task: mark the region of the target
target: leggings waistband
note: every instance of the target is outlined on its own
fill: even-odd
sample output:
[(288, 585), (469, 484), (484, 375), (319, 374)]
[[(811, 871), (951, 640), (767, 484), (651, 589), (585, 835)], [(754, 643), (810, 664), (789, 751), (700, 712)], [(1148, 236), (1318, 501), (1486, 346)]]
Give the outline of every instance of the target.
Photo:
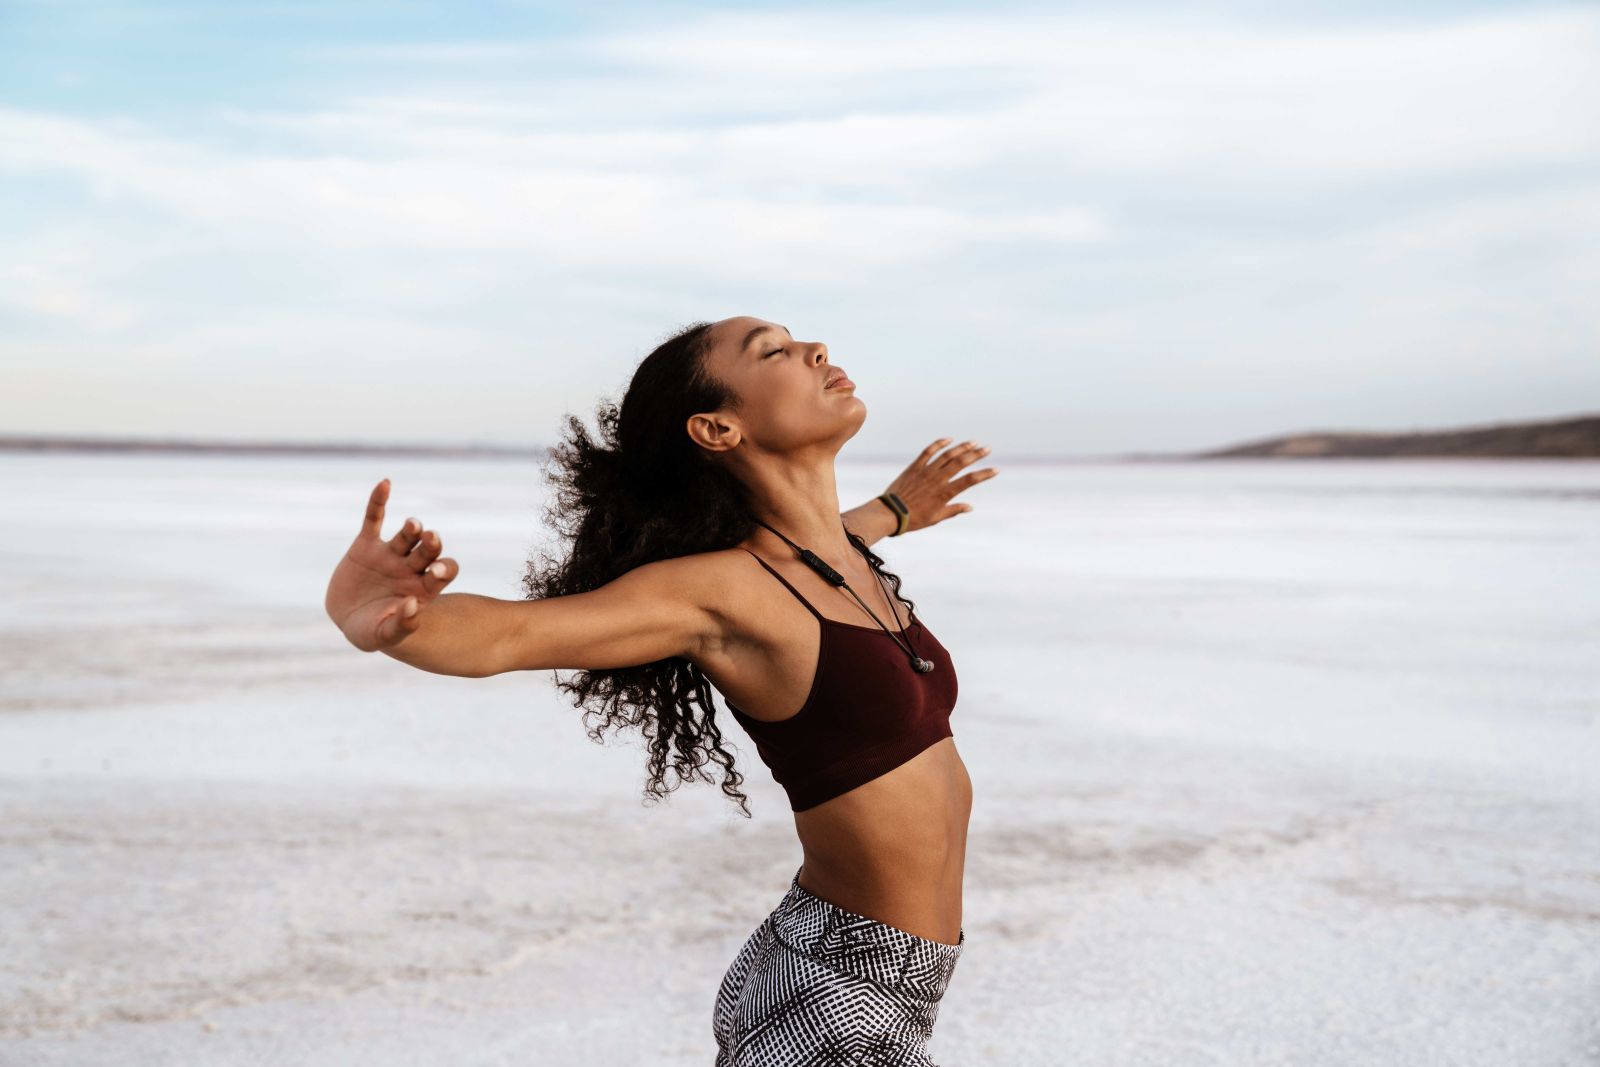
[(937, 1001), (942, 997), (966, 941), (963, 927), (954, 945), (921, 937), (888, 924), (846, 910), (809, 892), (798, 883), (801, 867), (793, 875), (789, 889), (768, 920), (778, 940), (792, 950), (826, 965), (924, 1001)]

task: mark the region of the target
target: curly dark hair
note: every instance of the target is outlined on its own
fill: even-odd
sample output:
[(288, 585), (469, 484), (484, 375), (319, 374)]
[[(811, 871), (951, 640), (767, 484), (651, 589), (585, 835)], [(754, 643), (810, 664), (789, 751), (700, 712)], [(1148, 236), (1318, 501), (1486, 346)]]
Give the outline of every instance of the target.
[[(706, 370), (712, 322), (697, 321), (669, 336), (638, 364), (619, 406), (605, 399), (597, 409), (598, 441), (575, 415), (566, 415), (567, 437), (552, 448), (545, 479), (555, 489), (543, 517), (565, 545), (564, 559), (540, 553), (529, 560), (523, 580), (527, 600), (591, 591), (646, 563), (737, 546), (749, 537), (756, 524), (745, 485), (689, 437), (684, 425), (691, 414), (738, 407), (738, 396)], [(625, 667), (580, 671), (556, 684), (581, 709), (589, 738), (602, 745), (607, 728), (639, 727), (648, 746), (646, 802), (662, 799), (677, 786), (666, 784), (669, 765), (680, 784), (693, 779), (714, 782), (704, 765), (714, 761), (724, 769), (721, 788), (749, 819), (748, 797), (738, 788), (743, 780), (718, 728), (711, 684), (699, 667), (681, 656)], [(911, 611), (915, 603), (899, 596), (901, 581), (859, 536), (845, 528), (846, 535)]]

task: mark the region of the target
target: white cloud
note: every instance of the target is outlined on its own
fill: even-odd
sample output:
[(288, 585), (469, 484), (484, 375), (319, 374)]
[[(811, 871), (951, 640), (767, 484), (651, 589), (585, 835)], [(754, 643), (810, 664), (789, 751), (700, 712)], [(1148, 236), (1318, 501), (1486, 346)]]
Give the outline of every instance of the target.
[[(305, 112), (215, 111), (231, 132), (0, 108), (0, 172), (79, 191), (77, 208), (46, 205), (0, 256), (0, 309), (26, 327), (0, 353), (169, 368), (223, 365), (249, 377), (273, 351), (298, 352), (324, 372), (380, 346), (400, 368), (422, 368), (439, 349), (459, 352), (457, 370), (501, 386), (523, 373), (531, 330), (596, 376), (570, 385), (611, 389), (625, 331), (706, 299), (804, 307), (894, 351), (916, 348), (919, 369), (959, 366), (975, 333), (997, 328), (1084, 358), (998, 362), (984, 381), (1023, 408), (1053, 394), (1052, 375), (1101, 406), (1133, 405), (1164, 382), (1208, 380), (1215, 389), (1270, 389), (1288, 345), (1310, 381), (1363, 381), (1379, 364), (1419, 381), (1462, 351), (1490, 360), (1520, 335), (1526, 361), (1570, 361), (1570, 338), (1593, 337), (1598, 313), (1577, 305), (1596, 284), (1600, 215), (1600, 11), (1572, 8), (1402, 26), (1277, 28), (1067, 15), (732, 14), (572, 40), (347, 49), (365, 87)], [(608, 313), (604, 325), (568, 321), (592, 308)], [(1495, 322), (1462, 310), (1502, 306)]]

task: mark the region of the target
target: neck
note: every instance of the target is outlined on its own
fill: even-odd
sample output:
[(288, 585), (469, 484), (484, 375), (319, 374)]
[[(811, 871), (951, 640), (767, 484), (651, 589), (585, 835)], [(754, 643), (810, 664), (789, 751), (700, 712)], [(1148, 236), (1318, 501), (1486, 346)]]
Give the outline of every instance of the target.
[[(797, 544), (832, 562), (844, 560), (855, 552), (846, 535), (840, 512), (833, 462), (830, 454), (825, 461), (806, 462), (791, 460), (762, 465), (762, 469), (743, 472), (751, 491), (753, 515)], [(770, 530), (758, 526), (757, 537), (770, 543), (773, 551), (792, 554), (796, 551)]]

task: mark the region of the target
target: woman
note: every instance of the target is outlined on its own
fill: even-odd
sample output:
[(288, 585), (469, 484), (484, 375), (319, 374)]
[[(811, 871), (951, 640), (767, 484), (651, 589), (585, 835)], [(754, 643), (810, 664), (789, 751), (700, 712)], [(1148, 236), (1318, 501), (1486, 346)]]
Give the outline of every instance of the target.
[(329, 581), (325, 607), (351, 643), (435, 673), (480, 677), (515, 670), (576, 669), (576, 677), (556, 684), (602, 720), (588, 731), (597, 742), (606, 727), (638, 726), (648, 741), (648, 796), (664, 796), (669, 766), (679, 780), (711, 780), (706, 763), (722, 767), (722, 791), (750, 813), (714, 710), (711, 686), (721, 693), (789, 798), (804, 857), (779, 905), (748, 939), (723, 976), (712, 1015), (719, 1067), (799, 1064), (931, 1064), (926, 1047), (941, 998), (963, 946), (962, 883), (971, 787), (948, 724), (958, 687), (950, 658), (868, 543), (971, 510), (951, 497), (998, 472), (992, 468), (954, 475), (989, 450), (969, 442), (936, 456), (948, 438), (931, 444), (881, 498), (840, 515), (834, 458), (865, 420), (866, 408), (822, 343), (796, 341), (782, 325), (743, 316), (690, 326), (663, 342), (639, 365), (620, 406), (601, 404), (599, 442), (569, 415), (570, 439), (554, 450), (556, 492), (547, 517), (569, 545), (560, 559), (529, 563), (524, 601), (443, 592), (459, 571), (436, 533), (412, 518), (387, 542), (379, 537), (390, 483), (374, 487), (362, 527)]

